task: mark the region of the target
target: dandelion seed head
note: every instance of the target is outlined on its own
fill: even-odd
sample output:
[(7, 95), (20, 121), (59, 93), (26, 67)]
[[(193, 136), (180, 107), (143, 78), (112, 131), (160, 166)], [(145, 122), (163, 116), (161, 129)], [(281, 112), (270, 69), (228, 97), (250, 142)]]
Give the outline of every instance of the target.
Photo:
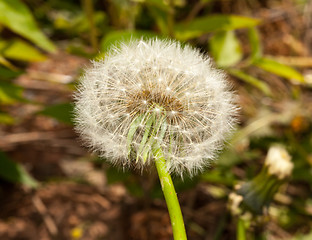
[(150, 150), (157, 139), (167, 162), (167, 169), (171, 172), (175, 172), (179, 174), (186, 172), (193, 174), (211, 162), (222, 147), (226, 137), (232, 129), (236, 119), (237, 108), (235, 104), (235, 96), (231, 90), (223, 72), (212, 67), (210, 58), (189, 46), (184, 46), (174, 41), (154, 39), (135, 41), (111, 49), (103, 60), (96, 62), (86, 71), (76, 92), (75, 116), (76, 128), (88, 145), (99, 154), (114, 163), (123, 165), (136, 165), (139, 169), (154, 162), (153, 154)]

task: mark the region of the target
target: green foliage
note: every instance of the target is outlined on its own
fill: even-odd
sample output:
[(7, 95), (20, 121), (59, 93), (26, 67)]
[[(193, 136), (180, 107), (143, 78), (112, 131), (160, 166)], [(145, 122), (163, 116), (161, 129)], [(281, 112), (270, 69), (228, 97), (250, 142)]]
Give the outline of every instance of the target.
[(212, 16), (199, 17), (195, 19), (190, 22), (180, 23), (175, 26), (175, 35), (177, 39), (182, 40), (187, 40), (193, 38), (199, 37), (204, 34), (207, 33), (221, 31), (227, 31), (255, 26), (259, 24), (259, 20), (251, 18), (241, 16), (231, 15), (210, 15)]
[(221, 67), (227, 67), (232, 66), (238, 63), (242, 58), (242, 51), (239, 40), (236, 37), (234, 31), (223, 31), (216, 33), (210, 40), (210, 48), (211, 54), (216, 62), (217, 65)]
[(291, 67), (288, 66), (280, 63), (272, 59), (268, 58), (260, 58), (254, 62), (254, 65), (264, 70), (275, 74), (279, 76), (284, 77), (290, 80), (292, 80), (298, 83), (304, 83), (304, 77), (297, 71)]
[(229, 170), (229, 168), (223, 168), (219, 166), (217, 166), (217, 168), (208, 171), (201, 174), (200, 178), (202, 181), (211, 183), (224, 185), (229, 186), (234, 186), (236, 182), (236, 180), (233, 174)]
[(260, 39), (259, 33), (257, 29), (258, 28), (253, 27), (251, 29), (250, 27), (248, 31), (249, 43), (250, 41), (251, 50), (250, 57), (253, 62), (261, 57), (262, 57), (262, 51)]
[(290, 240), (311, 240), (312, 238), (312, 230), (311, 232), (305, 235), (301, 234), (300, 234)]
[[(304, 83), (304, 77), (297, 71), (291, 67), (284, 64), (282, 64), (271, 58), (263, 57), (262, 49), (261, 44), (259, 33), (256, 28), (250, 28), (248, 32), (249, 40), (251, 49), (250, 58), (250, 63), (266, 71), (277, 75), (293, 81), (299, 83)], [(255, 86), (264, 92), (265, 94), (270, 95), (266, 86), (261, 85), (254, 79), (248, 77), (243, 74), (239, 73), (237, 77), (248, 82), (248, 81)]]
[(132, 174), (128, 171), (123, 171), (117, 168), (111, 166), (105, 171), (107, 179), (108, 184), (111, 184), (120, 182), (127, 181), (127, 180), (131, 175)]
[(272, 93), (270, 88), (268, 84), (267, 84), (261, 80), (254, 77), (248, 74), (243, 71), (236, 69), (227, 69), (228, 72), (232, 75), (246, 82), (247, 83), (252, 85), (260, 90), (266, 95), (268, 96), (272, 96)]
[(9, 81), (14, 78), (18, 77), (18, 76), (24, 72), (21, 71), (14, 70), (4, 67), (3, 68), (0, 64), (0, 81), (4, 80)]
[[(71, 37), (77, 36), (81, 37), (85, 36), (82, 34), (88, 33), (90, 30), (90, 25), (87, 18), (86, 14), (80, 10), (81, 11), (63, 10), (62, 11), (56, 12), (53, 19), (53, 26), (56, 31), (60, 31), (68, 36)], [(96, 11), (93, 16), (94, 20), (94, 24), (97, 28), (97, 31), (101, 34), (102, 34), (102, 30), (104, 30), (106, 26), (106, 16), (104, 12)]]
[(32, 62), (45, 60), (47, 58), (42, 53), (32, 46), (26, 42), (22, 40), (18, 39), (13, 39), (8, 41), (0, 40), (0, 51), (4, 57), (15, 60), (26, 61)]
[(24, 169), (22, 165), (16, 163), (11, 160), (2, 152), (0, 152), (0, 177), (6, 180), (14, 183), (18, 183), (26, 185), (32, 188), (36, 188), (39, 184), (35, 179), (30, 176), (28, 172)]
[(73, 116), (72, 118), (73, 110), (73, 104), (71, 103), (60, 103), (62, 104), (57, 104), (49, 106), (48, 106), (39, 112), (37, 113), (40, 114), (51, 117), (61, 122), (71, 125), (74, 123), (72, 122)]
[[(14, 104), (20, 102), (27, 102), (27, 101), (23, 96), (23, 91), (24, 91), (22, 87), (15, 85), (10, 82), (10, 79), (18, 76), (21, 72), (11, 70), (0, 66), (0, 106), (3, 105), (9, 105)], [(13, 117), (8, 114), (4, 112), (0, 111), (0, 125), (2, 124), (9, 125), (14, 124), (15, 121)]]
[(162, 1), (154, 0), (150, 0), (146, 2), (146, 5), (150, 13), (155, 20), (156, 23), (159, 29), (162, 34), (167, 35), (169, 34), (168, 24), (167, 20), (168, 20), (169, 9)]
[(298, 83), (304, 83), (304, 78), (301, 73), (300, 73), (293, 68), (269, 58), (263, 56), (259, 33), (256, 27), (248, 28), (248, 34), (251, 52), (248, 59), (243, 65), (243, 69), (238, 66), (234, 69), (232, 65), (239, 64), (242, 57), (242, 53), (239, 42), (235, 36), (231, 31), (216, 33), (210, 41), (211, 54), (212, 54), (218, 66), (225, 68), (231, 75), (257, 88), (266, 95), (273, 97), (272, 92), (268, 84), (257, 78), (246, 73), (246, 67), (255, 66), (263, 70), (277, 75)]
[(26, 101), (25, 100), (22, 95), (23, 93), (23, 88), (8, 82), (0, 81), (0, 103), (3, 104), (11, 104), (22, 101)]
[(101, 42), (101, 49), (104, 53), (105, 52), (113, 45), (118, 46), (118, 44), (123, 43), (129, 42), (131, 40), (146, 38), (159, 37), (159, 35), (153, 32), (149, 31), (139, 31), (141, 30), (133, 31), (128, 31), (124, 30), (126, 31), (112, 31), (105, 35)]
[(8, 114), (0, 112), (0, 125), (3, 124), (8, 125), (12, 125), (14, 122), (14, 118), (12, 117)]
[(14, 32), (22, 36), (31, 41), (43, 49), (47, 51), (55, 51), (56, 48), (52, 42), (46, 38), (37, 26), (33, 17), (30, 11), (26, 5), (22, 2), (18, 0), (0, 0), (0, 23), (8, 28)]
[(17, 70), (15, 66), (14, 66), (8, 61), (3, 57), (5, 56), (0, 55), (0, 65), (7, 67), (9, 69), (13, 70)]

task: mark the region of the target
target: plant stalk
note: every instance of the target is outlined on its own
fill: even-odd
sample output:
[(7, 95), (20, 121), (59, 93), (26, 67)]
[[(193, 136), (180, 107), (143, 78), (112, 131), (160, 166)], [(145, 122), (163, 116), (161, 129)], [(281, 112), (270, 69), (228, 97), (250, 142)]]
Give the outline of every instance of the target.
[(244, 220), (240, 217), (239, 217), (237, 225), (237, 232), (236, 236), (237, 234), (236, 239), (239, 240), (246, 240), (246, 231), (245, 224)]
[(155, 162), (162, 189), (166, 202), (169, 213), (173, 231), (174, 240), (187, 240), (187, 238), (184, 223), (182, 214), (177, 196), (171, 177), (169, 173), (166, 168), (166, 161), (160, 148), (153, 150), (155, 158)]
[(174, 38), (174, 29), (175, 19), (174, 19), (175, 17), (174, 0), (169, 0), (169, 10), (167, 18), (168, 28), (168, 35), (172, 38)]
[(97, 31), (94, 19), (94, 11), (93, 0), (82, 0), (82, 5), (85, 13), (87, 17), (90, 29), (89, 36), (89, 40), (93, 49), (94, 52), (98, 51), (98, 50)]

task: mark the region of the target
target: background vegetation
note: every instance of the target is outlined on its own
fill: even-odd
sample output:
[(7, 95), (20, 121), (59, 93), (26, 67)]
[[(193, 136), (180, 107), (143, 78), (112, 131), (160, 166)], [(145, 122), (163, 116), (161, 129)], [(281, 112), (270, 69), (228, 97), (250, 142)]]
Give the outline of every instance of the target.
[[(171, 38), (190, 43), (213, 57), (216, 65), (226, 71), (238, 95), (241, 108), (240, 121), (237, 131), (216, 163), (200, 175), (191, 179), (175, 179), (186, 223), (189, 239), (312, 239), (312, 88), (312, 17), (312, 2), (307, 0), (224, 0), (220, 1), (212, 0), (67, 0), (0, 0), (0, 219), (0, 239), (165, 239), (172, 239), (169, 219), (156, 176), (153, 170), (143, 174), (114, 168), (82, 147), (72, 128), (72, 94), (83, 68), (89, 64), (89, 59), (102, 58), (113, 43), (144, 37)], [(229, 195), (238, 183), (250, 181), (260, 172), (269, 146), (278, 143), (284, 145), (292, 157), (294, 168), (292, 175), (282, 186), (269, 206), (265, 208), (264, 214), (254, 216), (241, 226), (237, 216), (232, 216), (227, 208)]]

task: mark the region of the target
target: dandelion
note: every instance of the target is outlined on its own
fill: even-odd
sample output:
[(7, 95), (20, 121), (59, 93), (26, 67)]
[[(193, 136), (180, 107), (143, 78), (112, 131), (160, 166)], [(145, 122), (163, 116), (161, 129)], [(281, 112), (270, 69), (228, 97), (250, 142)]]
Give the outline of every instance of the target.
[(255, 177), (251, 180), (238, 186), (235, 194), (242, 197), (242, 202), (245, 208), (251, 211), (256, 214), (262, 214), (264, 209), (268, 207), (275, 195), (278, 191), (280, 187), (291, 175), (293, 168), (293, 164), (291, 160), (291, 157), (287, 151), (284, 146), (278, 145), (274, 145), (270, 147), (268, 152), (262, 169), (260, 173)]
[(134, 166), (141, 169), (146, 166), (155, 163), (168, 207), (173, 229), (174, 239), (186, 239), (182, 215), (170, 175), (172, 172), (182, 175), (185, 171), (192, 175), (202, 168), (215, 158), (216, 154), (221, 148), (227, 134), (231, 131), (235, 118), (236, 108), (234, 102), (234, 95), (229, 89), (224, 73), (213, 68), (210, 58), (206, 57), (197, 50), (174, 41), (153, 39), (146, 41), (135, 41), (112, 48), (102, 61), (94, 62), (92, 67), (87, 69), (76, 94), (75, 120), (77, 130), (88, 145), (101, 156), (116, 164), (121, 164), (125, 166)]
[(256, 227), (261, 222), (263, 223), (268, 220), (266, 213), (270, 213), (271, 208), (269, 208), (271, 203), (281, 187), (291, 175), (293, 167), (291, 157), (284, 146), (280, 145), (272, 145), (268, 152), (263, 166), (259, 174), (247, 182), (239, 184), (235, 186), (235, 191), (229, 194), (228, 208), (232, 214), (237, 220), (237, 239), (246, 239), (246, 231), (252, 227)]
[(234, 116), (236, 111), (233, 94), (230, 90), (224, 73), (213, 68), (210, 58), (203, 55), (198, 51), (188, 46), (182, 47), (180, 43), (172, 41), (155, 39), (147, 41), (136, 41), (113, 48), (101, 62), (94, 62), (92, 67), (87, 69), (76, 94), (76, 125), (77, 130), (88, 145), (100, 155), (113, 162), (125, 165), (132, 165), (141, 168), (153, 162), (152, 144), (159, 144), (166, 161), (167, 170), (181, 174), (186, 171), (192, 174), (201, 169), (212, 161), (220, 149), (235, 120)]

